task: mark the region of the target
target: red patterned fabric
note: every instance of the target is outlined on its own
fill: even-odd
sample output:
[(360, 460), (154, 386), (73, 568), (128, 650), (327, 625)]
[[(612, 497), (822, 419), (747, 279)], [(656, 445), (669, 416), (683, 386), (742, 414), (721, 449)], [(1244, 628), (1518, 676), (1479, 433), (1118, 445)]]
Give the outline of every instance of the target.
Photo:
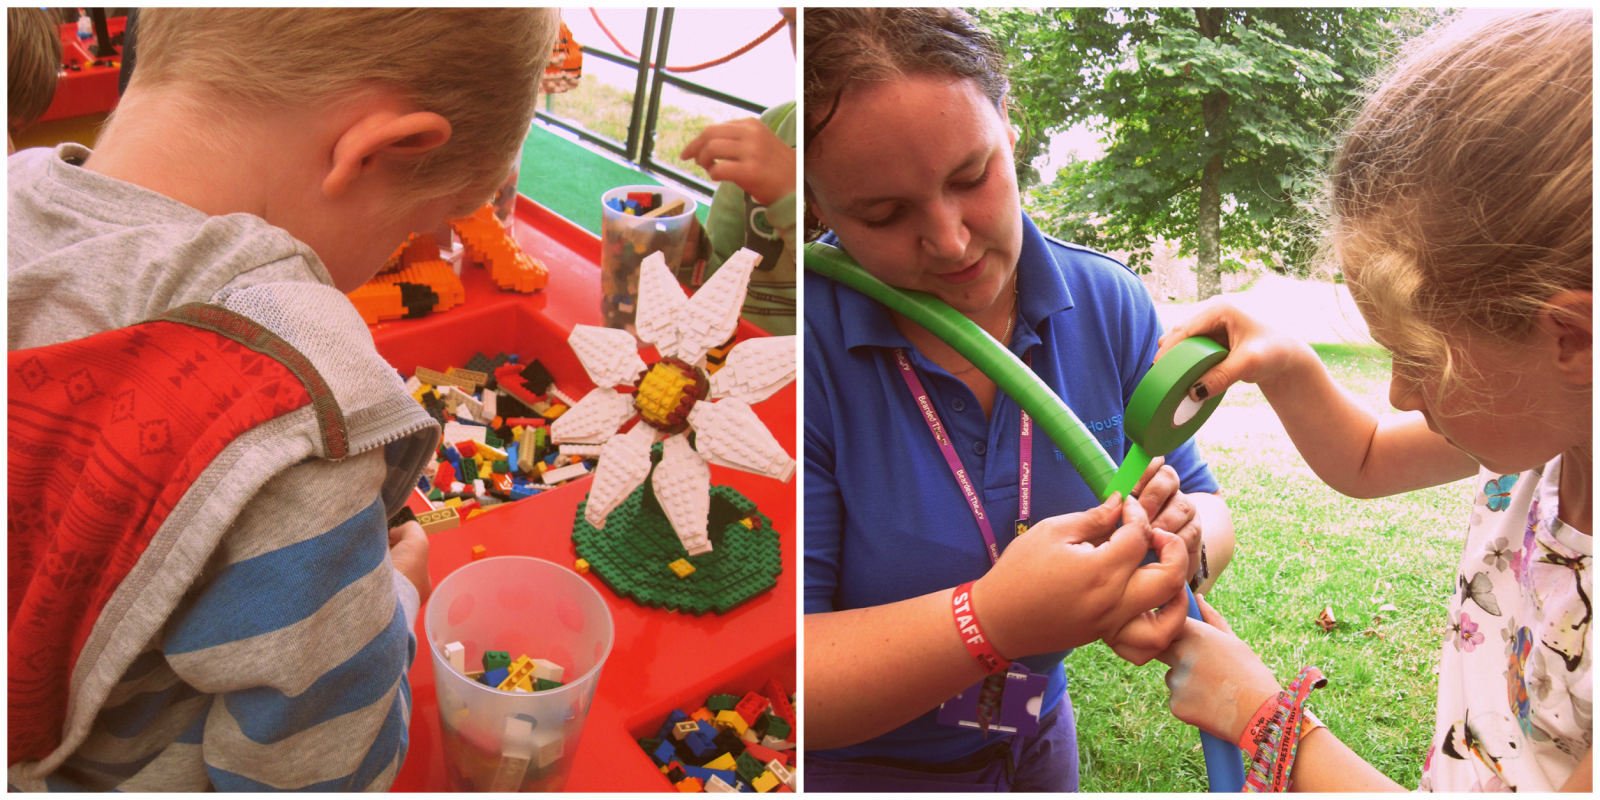
[[(8, 353), (8, 665), (8, 764), (44, 758), (61, 743), (72, 670), (101, 612), (176, 505), (217, 454), (246, 430), (311, 403), (327, 389), (317, 376), (303, 384), (309, 365), (299, 353), (248, 319), (215, 307), (186, 307), (168, 316), (185, 322), (155, 321), (71, 342)], [(318, 410), (337, 409), (329, 395), (318, 397)]]

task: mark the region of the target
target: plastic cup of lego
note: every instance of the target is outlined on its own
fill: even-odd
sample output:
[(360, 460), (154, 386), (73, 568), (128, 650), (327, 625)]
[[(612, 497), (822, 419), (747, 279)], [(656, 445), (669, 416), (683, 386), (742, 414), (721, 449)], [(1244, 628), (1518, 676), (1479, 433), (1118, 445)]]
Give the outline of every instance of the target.
[[(604, 327), (625, 329), (634, 334), (640, 269), (643, 259), (650, 254), (661, 251), (669, 267), (675, 270), (680, 261), (694, 226), (697, 201), (685, 193), (665, 186), (635, 185), (618, 187), (602, 194), (601, 315)], [(655, 216), (632, 216), (611, 207), (610, 200), (627, 201), (629, 193), (660, 194), (663, 207), (681, 199), (683, 207), (675, 214)]]
[[(585, 580), (565, 567), (538, 558), (507, 556), (471, 562), (446, 577), (434, 591), (425, 611), (425, 632), (432, 655), (446, 769), (453, 791), (559, 791), (564, 788), (582, 729), (614, 638), (613, 619), (601, 595)], [(480, 670), (485, 651), (504, 651), (516, 660), (521, 654), (562, 667), (561, 687), (531, 693), (498, 690), (465, 676), (450, 665), (446, 645), (460, 643), (465, 670)]]

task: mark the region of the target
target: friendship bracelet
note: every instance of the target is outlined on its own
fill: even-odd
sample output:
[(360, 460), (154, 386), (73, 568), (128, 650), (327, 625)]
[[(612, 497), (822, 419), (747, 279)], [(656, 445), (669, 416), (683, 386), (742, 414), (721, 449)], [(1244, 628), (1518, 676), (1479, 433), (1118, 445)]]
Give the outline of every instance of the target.
[(951, 600), (953, 615), (960, 636), (968, 651), (986, 673), (995, 674), (1006, 670), (1011, 662), (999, 654), (989, 640), (982, 628), (973, 609), (971, 599), (971, 591), (975, 581), (970, 581), (954, 589)]
[(1304, 704), (1311, 691), (1326, 684), (1326, 679), (1317, 667), (1304, 667), (1289, 688), (1265, 702), (1252, 718), (1239, 742), (1241, 748), (1252, 756), (1242, 792), (1284, 792), (1288, 790), (1292, 769), (1303, 730), (1307, 733), (1315, 727), (1303, 729)]

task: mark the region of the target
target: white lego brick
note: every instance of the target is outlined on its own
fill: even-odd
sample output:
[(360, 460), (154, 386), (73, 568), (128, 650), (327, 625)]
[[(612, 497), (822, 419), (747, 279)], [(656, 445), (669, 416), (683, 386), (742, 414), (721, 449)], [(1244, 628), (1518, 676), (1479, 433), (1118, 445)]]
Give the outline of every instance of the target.
[(559, 446), (559, 453), (563, 456), (577, 456), (583, 458), (590, 458), (599, 457), (604, 445), (563, 444)]
[(533, 731), (532, 738), (534, 746), (534, 755), (533, 762), (540, 770), (550, 767), (564, 755), (564, 736), (559, 726), (547, 726)]
[(729, 785), (718, 776), (713, 775), (703, 786), (704, 793), (738, 793), (737, 789)]
[(655, 429), (641, 423), (625, 434), (613, 437), (602, 446), (600, 457), (588, 498), (585, 515), (586, 520), (596, 528), (604, 528), (608, 514), (640, 485), (651, 472), (650, 449), (655, 440)]
[(443, 442), (448, 445), (454, 445), (462, 441), (470, 440), (478, 444), (486, 443), (487, 428), (480, 426), (463, 424), (451, 421), (445, 424)]
[(618, 427), (633, 414), (633, 398), (608, 387), (601, 387), (593, 390), (577, 403), (569, 405), (569, 409), (550, 425), (550, 433), (556, 443), (592, 444), (597, 445), (602, 444), (616, 433)]
[(645, 257), (640, 265), (638, 292), (638, 307), (635, 319), (635, 331), (641, 340), (655, 345), (662, 355), (678, 356), (679, 338), (677, 318), (688, 303), (682, 288), (667, 267), (663, 255), (657, 251)]
[(491, 422), (498, 413), (497, 409), (498, 399), (498, 392), (485, 389), (483, 393), (483, 398), (481, 402), (482, 419), (487, 422)]
[(550, 661), (541, 659), (531, 659), (534, 666), (533, 673), (533, 678), (559, 682), (563, 680), (564, 668)]
[(465, 673), (465, 648), (460, 642), (449, 642), (444, 647), (444, 651), (447, 661), (452, 668), (459, 673)]
[(747, 404), (734, 397), (711, 403), (697, 401), (690, 410), (688, 420), (696, 433), (696, 450), (710, 462), (786, 481), (792, 477), (796, 465)]
[(656, 466), (652, 482), (656, 499), (689, 554), (698, 555), (712, 551), (707, 530), (709, 507), (710, 472), (706, 461), (689, 446), (686, 434), (669, 436), (663, 443), (663, 454), (660, 463)]
[(406, 380), (405, 387), (406, 394), (415, 394), (424, 384), (414, 375)]
[(547, 470), (543, 476), (543, 482), (549, 486), (563, 481), (581, 477), (589, 473), (588, 467), (582, 462), (555, 469)]
[(759, 744), (771, 750), (784, 751), (796, 748), (794, 742), (771, 736), (764, 736)]
[(626, 330), (584, 325), (575, 325), (568, 341), (589, 376), (598, 387), (610, 388), (623, 384), (632, 384), (646, 366), (638, 354), (638, 344), (633, 335)]
[(781, 336), (749, 339), (739, 343), (731, 350), (723, 367), (709, 378), (711, 398), (733, 397), (751, 405), (766, 399), (793, 381), (796, 373), (796, 336)]

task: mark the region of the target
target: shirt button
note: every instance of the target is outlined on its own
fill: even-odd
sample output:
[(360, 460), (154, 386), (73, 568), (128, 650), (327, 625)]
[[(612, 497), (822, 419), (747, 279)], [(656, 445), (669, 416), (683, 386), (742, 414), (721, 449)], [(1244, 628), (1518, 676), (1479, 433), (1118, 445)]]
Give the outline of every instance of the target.
[(966, 404), (963, 398), (957, 397), (952, 399), (950, 404), (952, 409), (957, 412), (961, 412), (965, 410)]
[(975, 441), (973, 444), (972, 449), (975, 454), (979, 456), (985, 455), (987, 447), (985, 442), (981, 441)]

